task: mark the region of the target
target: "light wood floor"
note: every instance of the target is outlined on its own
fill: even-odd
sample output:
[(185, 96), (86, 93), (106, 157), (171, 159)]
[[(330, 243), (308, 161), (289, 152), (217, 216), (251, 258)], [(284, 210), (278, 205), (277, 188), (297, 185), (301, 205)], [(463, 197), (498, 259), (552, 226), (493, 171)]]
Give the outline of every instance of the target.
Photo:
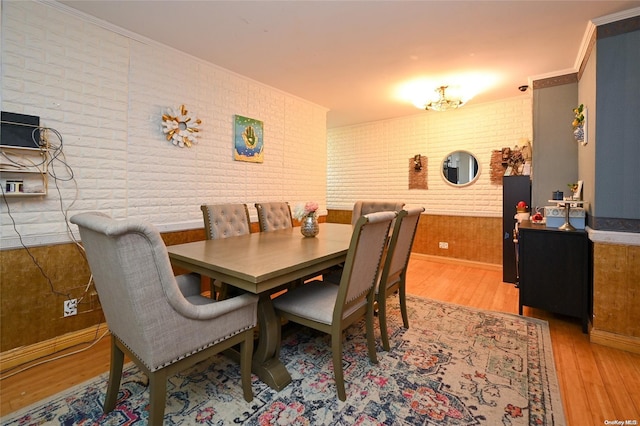
[[(605, 421), (637, 421), (640, 426), (640, 355), (589, 343), (588, 335), (582, 333), (579, 321), (549, 314), (525, 307), (525, 315), (549, 321), (554, 354), (567, 422), (569, 426), (605, 425)], [(410, 262), (408, 277), (408, 293), (448, 302), (491, 310), (517, 314), (517, 290), (513, 285), (503, 283), (501, 271), (450, 263), (442, 263), (415, 257)], [(1, 415), (5, 415), (91, 378), (108, 370), (109, 360), (109, 339), (105, 338), (87, 351), (33, 368), (0, 381)], [(3, 377), (11, 372), (2, 372)]]

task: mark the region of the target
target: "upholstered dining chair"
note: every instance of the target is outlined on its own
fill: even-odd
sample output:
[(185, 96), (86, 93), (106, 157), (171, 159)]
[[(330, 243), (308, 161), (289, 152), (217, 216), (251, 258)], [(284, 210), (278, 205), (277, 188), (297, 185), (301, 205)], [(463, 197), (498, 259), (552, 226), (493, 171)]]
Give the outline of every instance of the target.
[(330, 334), (334, 374), (339, 400), (346, 401), (346, 395), (342, 362), (342, 334), (345, 329), (364, 316), (366, 317), (366, 330), (369, 359), (373, 363), (377, 363), (377, 359), (373, 331), (373, 313), (374, 293), (387, 238), (391, 223), (396, 216), (396, 212), (380, 212), (362, 216), (355, 224), (344, 267), (338, 285), (316, 280), (288, 291), (272, 300), (278, 317)]
[(351, 224), (355, 225), (359, 217), (371, 213), (385, 211), (395, 211), (397, 212), (401, 210), (406, 203), (401, 202), (366, 200), (360, 200), (355, 203), (352, 211), (352, 215)]
[(200, 278), (195, 274), (187, 274), (174, 277), (166, 247), (156, 228), (149, 224), (134, 220), (114, 220), (98, 212), (76, 214), (69, 220), (78, 226), (82, 242), (111, 335), (111, 360), (109, 380), (104, 406), (104, 413), (112, 411), (116, 404), (125, 354), (146, 374), (149, 380), (150, 404), (148, 425), (162, 425), (166, 398), (166, 382), (168, 377), (215, 354), (239, 344), (241, 376), (244, 400), (253, 400), (251, 385), (251, 367), (253, 347), (253, 331), (257, 322), (257, 295), (245, 294), (222, 301), (215, 301), (200, 295)]
[(412, 248), (420, 216), (425, 207), (414, 207), (406, 210), (400, 210), (393, 227), (391, 238), (383, 264), (379, 282), (376, 288), (376, 298), (381, 337), (384, 350), (389, 351), (390, 347), (387, 326), (386, 298), (397, 291), (399, 299), (404, 328), (409, 328), (406, 300), (406, 274)]
[(268, 232), (280, 229), (293, 228), (293, 223), (291, 211), (289, 204), (286, 202), (270, 202), (268, 203), (256, 203), (255, 206), (257, 211), (260, 230), (262, 232)]
[(245, 235), (251, 233), (251, 224), (248, 210), (246, 204), (202, 204), (201, 208), (204, 220), (206, 239), (221, 239), (236, 236)]
[[(251, 224), (248, 210), (246, 204), (203, 204), (201, 207), (205, 230), (205, 235), (207, 239), (220, 239), (244, 235), (251, 233)], [(218, 300), (226, 299), (229, 295), (229, 286), (225, 283), (210, 278), (212, 296), (216, 288), (218, 293)]]

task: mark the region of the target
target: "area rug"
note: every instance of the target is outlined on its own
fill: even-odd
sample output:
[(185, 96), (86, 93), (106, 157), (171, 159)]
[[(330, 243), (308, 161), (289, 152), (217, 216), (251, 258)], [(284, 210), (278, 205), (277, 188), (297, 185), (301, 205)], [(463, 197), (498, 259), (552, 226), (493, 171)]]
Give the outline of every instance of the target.
[[(363, 321), (351, 327), (346, 331), (343, 356), (347, 398), (343, 403), (336, 396), (329, 336), (303, 328), (296, 328), (284, 338), (280, 355), (294, 381), (278, 393), (253, 376), (254, 401), (246, 403), (242, 396), (238, 365), (223, 356), (217, 356), (171, 378), (167, 386), (167, 402), (164, 425), (509, 425), (566, 425), (555, 369), (548, 325), (545, 321), (476, 309), (408, 296), (410, 330), (402, 329), (397, 298), (390, 298), (388, 306), (391, 350), (385, 353), (378, 340), (378, 365), (372, 365), (368, 360)], [(2, 425), (141, 425), (147, 423), (148, 395), (147, 378), (131, 363), (126, 367), (116, 410), (105, 416), (102, 411), (107, 382), (105, 374), (2, 419)]]

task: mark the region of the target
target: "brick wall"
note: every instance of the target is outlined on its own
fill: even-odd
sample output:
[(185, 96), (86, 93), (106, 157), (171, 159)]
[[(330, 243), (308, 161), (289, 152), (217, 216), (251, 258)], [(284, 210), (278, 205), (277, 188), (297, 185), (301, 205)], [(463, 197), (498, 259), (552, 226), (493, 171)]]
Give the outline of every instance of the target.
[[(70, 181), (62, 161), (53, 163), (60, 180), (49, 179), (49, 193), (45, 197), (9, 199), (9, 208), (26, 245), (41, 245), (68, 241), (65, 213), (69, 216), (81, 211), (99, 210), (118, 218), (133, 217), (150, 221), (166, 232), (202, 226), (200, 203), (246, 202), (254, 221), (256, 217), (253, 202), (285, 199), (293, 204), (310, 200), (318, 201), (324, 211), (326, 202), (326, 109), (314, 104), (117, 28), (99, 25), (85, 18), (69, 14), (61, 6), (25, 1), (2, 3), (2, 110), (41, 116), (41, 124), (59, 130), (64, 142), (64, 160), (73, 171), (75, 179)], [(236, 114), (264, 121), (265, 161), (261, 164), (233, 161), (234, 118)], [(168, 108), (182, 105), (203, 121), (200, 142), (193, 148), (178, 148), (167, 142), (161, 130), (161, 116)], [(21, 246), (4, 202), (0, 205), (2, 248)]]
[[(514, 147), (522, 137), (532, 140), (531, 98), (525, 95), (499, 102), (465, 106), (460, 109), (441, 113), (435, 112), (423, 112), (410, 116), (328, 130), (327, 204), (330, 209), (351, 209), (355, 199), (378, 199), (399, 200), (424, 206), (427, 214), (502, 217), (502, 186), (491, 182), (490, 166), (492, 151), (506, 147)], [(476, 183), (463, 187), (455, 187), (444, 181), (441, 175), (442, 160), (454, 150), (465, 150), (475, 155), (479, 162), (480, 175)], [(408, 189), (408, 173), (407, 160), (417, 154), (428, 157), (427, 190)]]

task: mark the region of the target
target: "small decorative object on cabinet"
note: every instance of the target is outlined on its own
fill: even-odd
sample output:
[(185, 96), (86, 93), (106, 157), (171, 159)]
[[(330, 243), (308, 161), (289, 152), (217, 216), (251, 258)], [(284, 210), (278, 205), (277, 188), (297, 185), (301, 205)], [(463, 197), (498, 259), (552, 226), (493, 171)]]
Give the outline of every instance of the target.
[[(560, 225), (553, 225), (562, 231), (574, 231), (577, 229), (584, 229), (585, 225), (585, 212), (582, 206), (587, 202), (575, 200), (547, 200), (551, 203), (557, 203), (557, 209), (545, 209), (547, 220), (547, 226), (552, 227), (552, 220), (555, 220), (555, 210), (561, 211), (564, 215), (564, 223)], [(571, 207), (575, 207), (574, 211), (575, 215), (571, 213)], [(575, 219), (577, 227), (572, 224), (572, 223)], [(570, 218), (576, 216), (573, 220)]]
[(47, 191), (47, 168), (48, 160), (47, 155), (48, 151), (46, 147), (36, 148), (32, 148), (12, 146), (0, 146), (0, 183), (2, 186), (2, 192), (5, 197), (21, 197), (46, 195)]
[(592, 311), (592, 288), (590, 276), (590, 245), (587, 233), (582, 230), (568, 232), (557, 229), (533, 225), (529, 222), (523, 222), (519, 227), (520, 265), (519, 300), (519, 314), (522, 315), (524, 305), (555, 313), (581, 319), (583, 332), (587, 334)]

